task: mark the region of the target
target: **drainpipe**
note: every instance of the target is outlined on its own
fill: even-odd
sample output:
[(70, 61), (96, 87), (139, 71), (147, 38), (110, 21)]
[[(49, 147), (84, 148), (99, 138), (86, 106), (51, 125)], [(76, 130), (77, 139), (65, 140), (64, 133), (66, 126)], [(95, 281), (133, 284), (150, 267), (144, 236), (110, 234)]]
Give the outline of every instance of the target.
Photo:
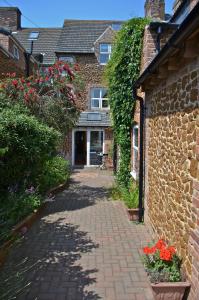
[(137, 89), (135, 88), (133, 88), (133, 95), (134, 101), (139, 100), (140, 104), (140, 137), (139, 142), (140, 140), (139, 147), (139, 222), (141, 222), (143, 221), (144, 211), (143, 202), (144, 190), (143, 192), (144, 184), (144, 142), (143, 144), (144, 136), (144, 102), (143, 98), (137, 95)]

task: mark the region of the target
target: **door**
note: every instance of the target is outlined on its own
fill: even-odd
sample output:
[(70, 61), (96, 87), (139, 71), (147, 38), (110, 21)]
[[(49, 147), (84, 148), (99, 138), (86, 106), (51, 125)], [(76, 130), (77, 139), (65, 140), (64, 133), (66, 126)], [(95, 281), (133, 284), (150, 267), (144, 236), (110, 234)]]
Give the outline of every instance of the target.
[(103, 133), (104, 135), (103, 131), (92, 131), (94, 130), (90, 131), (90, 165), (101, 165), (102, 163), (102, 156), (98, 155), (101, 153), (102, 155), (103, 151), (103, 140), (104, 138)]
[(76, 131), (75, 134), (75, 165), (86, 165), (87, 163), (87, 135), (86, 131)]

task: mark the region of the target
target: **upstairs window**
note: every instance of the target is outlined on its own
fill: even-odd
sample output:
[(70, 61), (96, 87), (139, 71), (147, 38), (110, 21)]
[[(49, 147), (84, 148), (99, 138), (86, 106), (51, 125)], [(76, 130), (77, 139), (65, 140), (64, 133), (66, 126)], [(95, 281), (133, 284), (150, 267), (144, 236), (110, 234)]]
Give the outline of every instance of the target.
[(15, 59), (19, 60), (19, 51), (17, 47), (15, 46), (13, 46), (13, 54)]
[(109, 105), (107, 93), (107, 89), (103, 88), (92, 88), (91, 91), (91, 109), (109, 109)]
[(111, 54), (112, 50), (112, 46), (111, 44), (107, 44), (103, 43), (104, 44), (100, 44), (100, 64), (103, 65), (107, 64), (108, 60), (109, 61)]
[(73, 64), (75, 63), (75, 60), (73, 56), (60, 56), (59, 59), (59, 61), (63, 61), (68, 63)]

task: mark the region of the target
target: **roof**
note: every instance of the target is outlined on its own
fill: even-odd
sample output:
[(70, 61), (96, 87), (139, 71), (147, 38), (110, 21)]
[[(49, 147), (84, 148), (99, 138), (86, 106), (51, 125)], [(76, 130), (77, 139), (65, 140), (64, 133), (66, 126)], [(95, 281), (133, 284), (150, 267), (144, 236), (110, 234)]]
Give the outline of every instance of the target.
[(30, 42), (28, 39), (30, 33), (33, 32), (39, 32), (39, 36), (38, 40), (34, 41), (33, 52), (33, 54), (36, 54), (45, 53), (44, 58), (43, 64), (52, 64), (55, 62), (56, 56), (55, 51), (56, 53), (57, 48), (57, 44), (60, 37), (61, 31), (62, 33), (62, 28), (22, 28), (22, 29), (13, 34), (24, 47), (26, 51), (30, 51)]
[[(106, 127), (110, 127), (111, 125), (110, 116), (109, 112), (95, 112), (89, 111), (91, 112), (82, 112), (80, 115), (79, 120), (77, 126), (81, 127), (82, 126), (87, 126), (91, 127), (93, 126)], [(94, 117), (93, 121), (90, 120), (89, 115), (97, 115), (98, 118)]]
[(139, 88), (145, 81), (148, 77), (154, 73), (159, 65), (174, 53), (181, 43), (188, 38), (189, 38), (192, 33), (199, 28), (199, 1), (196, 5), (181, 24), (180, 24), (178, 28), (171, 37), (165, 45), (160, 51), (154, 58), (138, 79), (134, 84), (134, 88)]
[(93, 46), (94, 48), (94, 43), (103, 33), (107, 28), (113, 24), (122, 24), (122, 21), (110, 20), (65, 20), (64, 25), (59, 41), (58, 45), (57, 52), (76, 53), (93, 53), (94, 51)]

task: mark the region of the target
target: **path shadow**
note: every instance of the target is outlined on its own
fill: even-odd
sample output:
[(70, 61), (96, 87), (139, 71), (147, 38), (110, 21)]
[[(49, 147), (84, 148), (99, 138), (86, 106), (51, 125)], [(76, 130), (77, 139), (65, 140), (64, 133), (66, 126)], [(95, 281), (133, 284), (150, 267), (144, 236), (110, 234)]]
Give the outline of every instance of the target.
[(95, 205), (97, 201), (102, 201), (108, 198), (110, 192), (107, 188), (103, 187), (92, 187), (84, 185), (80, 185), (78, 184), (80, 183), (76, 182), (69, 188), (71, 189), (66, 190), (59, 194), (53, 199), (50, 200), (47, 208), (45, 214), (56, 213), (58, 212), (71, 211), (79, 210), (87, 207)]
[(65, 218), (61, 218), (55, 221), (50, 221), (44, 218), (37, 222), (18, 245), (13, 247), (6, 263), (0, 273), (0, 300), (7, 300), (15, 299), (22, 300), (27, 299), (36, 300), (41, 300), (45, 299), (52, 300), (61, 299), (70, 300), (97, 300), (102, 298), (92, 290), (86, 291), (86, 287), (96, 282), (95, 273), (99, 271), (96, 269), (88, 269), (84, 268), (80, 265), (79, 260), (84, 254), (93, 252), (92, 251), (99, 246), (93, 242), (87, 235), (87, 232), (79, 231), (77, 226), (67, 223)]

